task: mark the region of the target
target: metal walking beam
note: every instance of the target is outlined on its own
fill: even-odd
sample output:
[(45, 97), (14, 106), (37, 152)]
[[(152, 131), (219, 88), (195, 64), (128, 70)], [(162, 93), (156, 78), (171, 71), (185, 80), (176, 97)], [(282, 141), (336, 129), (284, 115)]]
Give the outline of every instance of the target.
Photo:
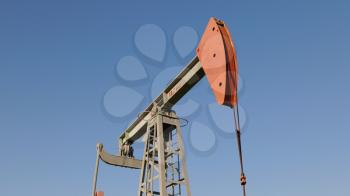
[(155, 104), (158, 108), (169, 109), (174, 105), (206, 75), (218, 103), (224, 105), (231, 107), (236, 105), (237, 96), (236, 92), (238, 77), (236, 54), (232, 40), (228, 29), (223, 21), (214, 18), (210, 18), (209, 22), (204, 32), (197, 49), (196, 50), (196, 55), (193, 59), (175, 78), (165, 89), (120, 136), (119, 143), (120, 147), (127, 143), (131, 144), (145, 134), (146, 130), (146, 122), (150, 119), (151, 115), (150, 113)]

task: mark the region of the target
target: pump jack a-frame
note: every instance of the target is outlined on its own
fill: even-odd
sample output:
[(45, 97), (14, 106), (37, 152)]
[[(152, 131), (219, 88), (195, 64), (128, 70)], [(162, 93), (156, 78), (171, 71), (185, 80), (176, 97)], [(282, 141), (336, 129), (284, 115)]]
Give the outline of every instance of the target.
[[(196, 55), (193, 59), (172, 81), (165, 89), (138, 117), (121, 135), (119, 139), (119, 155), (111, 155), (105, 151), (102, 144), (97, 144), (97, 152), (96, 165), (93, 185), (92, 196), (103, 196), (104, 192), (96, 192), (96, 185), (98, 172), (99, 162), (101, 160), (110, 165), (133, 169), (140, 169), (141, 173), (137, 195), (140, 196), (146, 196), (161, 195), (159, 196), (191, 195), (186, 165), (186, 161), (183, 141), (179, 118), (171, 108), (206, 75), (218, 104), (224, 105), (233, 109), (238, 148), (241, 166), (241, 175), (240, 180), (243, 187), (243, 194), (245, 195), (246, 178), (243, 169), (243, 163), (241, 145), (238, 106), (237, 90), (238, 82), (238, 73), (236, 53), (232, 39), (227, 27), (224, 22), (211, 17), (205, 30), (196, 50)], [(132, 144), (141, 137), (146, 137), (143, 156), (141, 159), (134, 159)]]

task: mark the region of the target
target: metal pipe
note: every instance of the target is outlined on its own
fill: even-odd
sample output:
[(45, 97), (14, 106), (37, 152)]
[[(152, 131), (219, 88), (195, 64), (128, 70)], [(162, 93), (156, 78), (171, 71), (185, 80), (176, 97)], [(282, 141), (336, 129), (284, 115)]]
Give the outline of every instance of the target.
[(98, 175), (99, 163), (100, 158), (99, 151), (100, 153), (99, 147), (99, 143), (97, 146), (97, 150), (96, 161), (95, 170), (93, 180), (92, 195), (92, 196), (96, 196), (96, 191), (97, 179)]

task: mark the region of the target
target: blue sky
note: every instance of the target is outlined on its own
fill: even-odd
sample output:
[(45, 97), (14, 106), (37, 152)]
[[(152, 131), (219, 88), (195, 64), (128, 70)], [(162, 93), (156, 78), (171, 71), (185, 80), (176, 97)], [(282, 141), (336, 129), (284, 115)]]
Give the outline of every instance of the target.
[[(194, 54), (180, 59), (171, 44), (167, 48), (163, 62), (156, 64), (140, 54), (134, 43), (134, 35), (140, 26), (146, 24), (156, 24), (165, 31), (167, 43), (172, 43), (173, 31), (184, 25), (193, 27), (201, 35), (210, 16), (215, 16), (226, 21), (236, 44), (240, 73), (244, 81), (244, 87), (240, 100), (247, 114), (248, 121), (243, 134), (249, 195), (261, 196), (330, 195), (349, 195), (350, 159), (349, 153), (350, 121), (349, 61), (350, 43), (350, 4), (346, 1), (208, 1), (179, 1), (175, 2), (161, 1), (148, 2), (124, 1), (7, 1), (1, 0), (0, 6), (0, 188), (3, 195), (13, 196), (28, 195), (90, 195), (95, 156), (95, 144), (102, 141), (110, 152), (115, 152), (117, 138), (129, 122), (124, 119), (116, 119), (108, 115), (103, 106), (103, 98), (107, 90), (122, 83), (115, 73), (115, 65), (123, 56), (132, 55), (141, 59), (146, 67), (184, 66)], [(240, 195), (238, 160), (234, 137), (216, 132), (215, 149), (209, 153), (199, 154), (191, 149), (187, 149), (190, 180), (193, 195)], [(109, 195), (136, 195), (139, 172), (101, 165), (99, 187)], [(186, 98), (202, 99), (201, 104), (210, 104), (213, 98), (210, 92), (205, 96), (194, 93), (208, 84), (203, 80)], [(149, 87), (133, 83), (131, 87), (137, 90)], [(207, 119), (204, 108), (195, 115)], [(138, 111), (127, 117), (132, 119)], [(138, 109), (146, 105), (147, 100)]]

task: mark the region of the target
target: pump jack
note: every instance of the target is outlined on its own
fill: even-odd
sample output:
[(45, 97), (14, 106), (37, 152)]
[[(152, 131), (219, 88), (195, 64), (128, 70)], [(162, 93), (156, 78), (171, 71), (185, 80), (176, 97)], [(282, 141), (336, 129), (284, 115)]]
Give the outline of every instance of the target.
[[(141, 169), (141, 173), (137, 195), (140, 196), (146, 196), (161, 195), (159, 196), (191, 195), (186, 165), (185, 154), (179, 118), (171, 108), (205, 76), (207, 77), (218, 104), (224, 105), (233, 109), (238, 148), (241, 166), (241, 175), (240, 179), (244, 195), (245, 191), (246, 178), (243, 169), (243, 163), (241, 145), (237, 92), (238, 74), (236, 54), (233, 42), (225, 22), (211, 17), (205, 30), (196, 50), (196, 55), (193, 59), (175, 78), (165, 89), (138, 117), (121, 135), (119, 139), (119, 154), (118, 156), (107, 153), (103, 148), (103, 144), (97, 144), (97, 152), (95, 173), (93, 181), (93, 185), (92, 196), (103, 196), (104, 192), (96, 192), (96, 185), (98, 172), (99, 162), (101, 160), (110, 165), (133, 169)], [(132, 144), (141, 137), (146, 137), (142, 159), (134, 159), (133, 150)]]

